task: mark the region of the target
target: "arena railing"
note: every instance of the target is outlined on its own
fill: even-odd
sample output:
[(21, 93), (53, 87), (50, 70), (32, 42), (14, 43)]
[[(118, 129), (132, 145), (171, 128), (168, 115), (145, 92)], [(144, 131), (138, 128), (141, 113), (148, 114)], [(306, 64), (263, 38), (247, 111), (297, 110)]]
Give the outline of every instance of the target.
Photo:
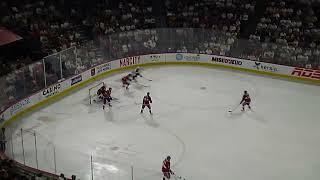
[[(72, 47), (46, 57), (37, 62), (16, 70), (9, 74), (0, 78), (0, 103), (1, 107), (0, 112), (12, 104), (16, 102), (56, 83), (103, 63), (120, 58), (137, 55), (157, 53), (180, 52), (187, 52), (199, 54), (213, 54), (248, 59), (292, 66), (312, 68), (318, 68), (320, 64), (320, 60), (319, 49), (293, 47), (283, 44), (262, 43), (252, 40), (237, 39), (237, 32), (230, 32), (214, 31), (210, 29), (193, 29), (187, 28), (167, 29), (152, 29), (123, 32), (107, 35), (102, 35), (96, 36), (94, 40), (85, 43), (77, 47)], [(55, 152), (60, 150), (35, 132), (30, 132), (27, 130), (17, 130), (13, 125), (8, 131), (8, 136), (12, 141), (10, 145), (12, 150), (8, 152), (9, 157), (24, 164), (24, 165), (43, 170), (56, 173), (61, 172), (56, 166), (58, 161), (60, 163), (64, 160), (54, 156)], [(36, 139), (40, 143), (48, 143), (48, 149), (40, 150), (36, 148), (27, 150), (23, 148), (22, 137), (29, 143), (35, 143)], [(23, 151), (30, 153), (29, 159), (23, 158)], [(50, 167), (43, 166), (45, 160), (50, 162)], [(44, 158), (36, 160), (34, 155), (37, 152), (39, 156)], [(90, 163), (90, 157), (83, 157), (86, 162)], [(49, 154), (50, 160), (46, 159), (45, 155)], [(91, 162), (94, 164), (95, 156)], [(132, 170), (128, 165), (129, 172)]]

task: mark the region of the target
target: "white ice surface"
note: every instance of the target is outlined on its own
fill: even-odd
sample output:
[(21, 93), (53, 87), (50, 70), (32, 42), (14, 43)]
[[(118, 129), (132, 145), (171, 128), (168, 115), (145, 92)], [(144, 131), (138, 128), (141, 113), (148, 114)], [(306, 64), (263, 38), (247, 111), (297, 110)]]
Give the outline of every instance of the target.
[[(134, 170), (134, 179), (145, 180), (159, 180), (161, 176), (161, 170), (162, 160), (169, 154), (172, 158), (172, 169), (188, 180), (308, 180), (320, 180), (320, 120), (319, 116), (320, 104), (320, 92), (319, 87), (235, 72), (197, 67), (159, 67), (147, 69), (143, 72), (144, 76), (153, 80), (138, 79), (139, 83), (151, 86), (145, 87), (133, 83), (128, 92), (122, 89), (119, 80), (125, 73), (114, 75), (103, 80), (107, 85), (113, 87), (113, 96), (119, 98), (119, 102), (113, 102), (113, 107), (102, 110), (101, 104), (88, 105), (88, 90), (91, 85), (80, 90), (47, 107), (32, 114), (12, 126), (11, 131), (15, 131), (13, 137), (13, 155), (16, 160), (23, 162), (21, 139), (19, 128), (23, 128), (24, 145), (26, 164), (30, 166), (36, 167), (34, 137), (31, 133), (36, 132), (39, 168), (47, 171), (54, 172), (54, 148), (55, 152), (57, 173), (64, 173), (69, 176), (74, 173), (81, 179), (91, 179), (90, 155), (93, 157), (94, 180), (106, 179), (111, 180), (131, 180), (131, 165)], [(251, 94), (253, 111), (240, 112), (240, 108), (231, 114), (227, 112), (238, 104), (245, 89)], [(143, 115), (139, 115), (141, 101), (146, 92), (150, 92), (153, 99), (152, 107), (155, 114), (151, 117), (146, 109)], [(12, 156), (11, 142), (7, 153)]]

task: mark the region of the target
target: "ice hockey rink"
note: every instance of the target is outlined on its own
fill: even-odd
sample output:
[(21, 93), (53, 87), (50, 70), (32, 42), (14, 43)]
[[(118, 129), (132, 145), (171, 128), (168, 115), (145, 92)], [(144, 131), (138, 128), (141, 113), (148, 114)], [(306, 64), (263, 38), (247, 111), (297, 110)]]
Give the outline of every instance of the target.
[[(138, 83), (132, 83), (128, 92), (121, 87), (121, 77), (129, 72), (119, 73), (101, 80), (113, 88), (112, 96), (117, 98), (118, 102), (112, 102), (113, 107), (102, 110), (102, 105), (98, 103), (89, 104), (88, 95), (88, 89), (100, 81), (95, 82), (50, 105), (31, 114), (11, 126), (11, 130), (15, 131), (7, 151), (8, 155), (12, 154), (12, 145), (14, 153), (14, 159), (23, 163), (20, 128), (24, 129), (24, 152), (26, 165), (36, 167), (34, 137), (30, 132), (36, 132), (38, 165), (40, 169), (51, 172), (63, 173), (69, 176), (74, 174), (82, 180), (88, 180), (92, 178), (90, 161), (92, 156), (92, 167), (94, 180), (131, 180), (132, 168), (134, 180), (162, 180), (161, 170), (162, 162), (166, 156), (171, 155), (172, 170), (187, 180), (320, 180), (320, 122), (319, 118), (320, 100), (320, 87), (226, 70), (186, 66), (160, 66), (144, 69), (141, 75), (153, 81), (138, 77)], [(240, 107), (231, 113), (227, 112), (239, 104), (244, 90), (248, 91), (252, 100), (252, 111), (241, 112)], [(154, 114), (150, 115), (146, 108), (143, 114), (139, 113), (143, 96), (149, 91), (153, 100), (152, 109)], [(56, 168), (53, 162), (55, 156)]]

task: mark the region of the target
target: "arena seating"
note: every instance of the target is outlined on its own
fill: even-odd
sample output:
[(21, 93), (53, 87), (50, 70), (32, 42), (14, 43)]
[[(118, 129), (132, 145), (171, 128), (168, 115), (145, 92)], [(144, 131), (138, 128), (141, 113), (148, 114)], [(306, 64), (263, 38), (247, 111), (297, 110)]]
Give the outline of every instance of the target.
[(319, 14), (319, 2), (308, 0), (299, 1), (287, 0), (275, 1), (277, 0), (267, 1), (266, 9), (263, 16), (259, 21), (256, 28), (256, 32), (250, 36), (250, 40), (254, 41), (263, 42), (261, 47), (262, 51), (261, 57), (271, 57), (272, 61), (277, 59), (277, 63), (298, 66), (303, 66), (315, 68), (319, 68), (320, 48), (320, 43), (319, 39), (320, 31), (320, 25), (318, 20)]
[[(238, 36), (240, 32), (240, 27), (241, 23), (248, 21), (249, 15), (254, 14), (255, 6), (255, 0), (207, 0), (203, 1), (183, 0), (172, 1), (168, 0), (165, 2), (168, 27), (201, 28), (209, 29), (214, 32), (210, 37), (200, 41), (201, 43), (197, 45), (198, 47), (197, 52), (211, 54), (219, 54), (223, 55), (228, 54), (228, 52)], [(185, 45), (182, 49), (189, 49)], [(192, 42), (198, 42), (197, 40)]]
[[(142, 54), (169, 52), (185, 52), (224, 55), (293, 66), (320, 69), (320, 25), (319, 21), (320, 13), (320, 2), (312, 0), (206, 0), (168, 0), (164, 1), (146, 0), (94, 0), (90, 1), (82, 0), (77, 1), (49, 0), (3, 0), (0, 4), (0, 27), (5, 27), (23, 37), (24, 46), (28, 45), (32, 47), (17, 49), (14, 57), (10, 51), (10, 56), (4, 53), (0, 58), (0, 112), (9, 105), (45, 87), (43, 76), (44, 72), (42, 61), (44, 57), (46, 75), (48, 79), (47, 86), (63, 79), (79, 73), (108, 60)], [(11, 171), (11, 162), (3, 159), (0, 163), (1, 172), (0, 179), (24, 179)], [(64, 72), (58, 72), (55, 66), (61, 57)], [(252, 32), (244, 39), (246, 32)], [(64, 51), (58, 55), (53, 53)], [(259, 12), (256, 11), (259, 4)]]

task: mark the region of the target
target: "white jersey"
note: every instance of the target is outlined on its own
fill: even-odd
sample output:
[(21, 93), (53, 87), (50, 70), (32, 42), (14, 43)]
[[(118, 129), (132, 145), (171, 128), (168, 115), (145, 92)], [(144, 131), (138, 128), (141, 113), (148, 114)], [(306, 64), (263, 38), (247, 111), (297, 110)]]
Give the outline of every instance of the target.
[(138, 76), (142, 77), (140, 73), (140, 69), (138, 68), (135, 69), (135, 70), (129, 73), (129, 74), (132, 79), (132, 80), (136, 78)]
[(136, 69), (132, 72), (130, 72), (134, 75), (139, 75), (140, 73), (140, 69), (138, 68)]

